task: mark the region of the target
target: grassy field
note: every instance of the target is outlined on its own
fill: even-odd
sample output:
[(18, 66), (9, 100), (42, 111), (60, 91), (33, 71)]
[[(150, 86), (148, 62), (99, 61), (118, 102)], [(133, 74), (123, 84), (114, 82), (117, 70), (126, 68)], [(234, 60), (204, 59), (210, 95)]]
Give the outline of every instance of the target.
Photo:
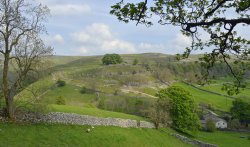
[[(224, 91), (220, 88), (222, 88), (222, 84), (217, 84), (219, 85), (206, 85), (202, 87), (200, 87), (200, 88), (215, 92), (222, 94), (227, 95), (226, 91)], [(239, 98), (244, 98), (246, 100), (250, 101), (250, 90), (249, 88), (248, 90), (249, 86), (248, 84), (247, 89), (245, 89), (241, 90), (239, 94), (238, 95), (234, 95), (234, 97)]]
[[(203, 132), (199, 132), (197, 138), (199, 140), (203, 140), (203, 141), (218, 145), (220, 146), (218, 147), (249, 147), (250, 145), (250, 140), (247, 139), (248, 136), (250, 136), (250, 133), (240, 133), (230, 132), (226, 132), (216, 131), (218, 132), (211, 133)], [(242, 137), (244, 138), (241, 138)]]
[(174, 85), (182, 87), (186, 90), (190, 92), (192, 95), (195, 101), (199, 103), (210, 104), (217, 109), (219, 109), (225, 111), (229, 111), (229, 110), (232, 105), (232, 101), (234, 100), (226, 97), (213, 94), (202, 91), (194, 88), (190, 86), (183, 83), (175, 83)]
[(158, 131), (154, 129), (143, 129), (129, 128), (107, 127), (95, 127), (91, 133), (86, 133), (86, 129), (91, 127), (85, 126), (56, 125), (44, 125), (46, 124), (32, 125), (0, 124), (0, 147), (21, 147), (19, 146), (27, 147), (69, 147), (67, 146), (81, 147), (85, 146), (92, 147), (115, 147), (119, 146), (124, 147), (153, 147), (187, 147), (191, 145), (186, 144), (175, 138), (167, 133)]
[(141, 120), (145, 120), (147, 119), (138, 116), (126, 114), (124, 113), (115, 112), (103, 110), (96, 108), (89, 108), (73, 106), (61, 105), (50, 105), (50, 107), (51, 111), (58, 112), (75, 113), (77, 114), (88, 115), (100, 117), (106, 117), (121, 118), (126, 119)]

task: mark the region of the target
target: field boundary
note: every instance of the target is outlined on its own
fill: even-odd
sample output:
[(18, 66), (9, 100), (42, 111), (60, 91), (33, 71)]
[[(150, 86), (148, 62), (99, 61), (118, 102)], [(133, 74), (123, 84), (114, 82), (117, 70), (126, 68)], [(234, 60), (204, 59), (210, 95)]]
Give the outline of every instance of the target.
[(41, 123), (55, 123), (62, 124), (81, 125), (100, 126), (114, 126), (126, 128), (155, 128), (154, 124), (150, 122), (145, 121), (133, 120), (129, 119), (113, 118), (108, 117), (108, 118), (97, 117), (93, 116), (85, 115), (81, 115), (73, 113), (72, 113), (52, 112), (45, 115), (36, 115), (31, 113), (29, 114), (25, 114), (21, 116), (19, 116), (18, 121), (24, 122)]
[(237, 99), (234, 97), (230, 96), (218, 93), (203, 89), (193, 85), (193, 84), (185, 82), (186, 81), (183, 81), (181, 82), (196, 89), (201, 91), (216, 95), (226, 97), (232, 99)]

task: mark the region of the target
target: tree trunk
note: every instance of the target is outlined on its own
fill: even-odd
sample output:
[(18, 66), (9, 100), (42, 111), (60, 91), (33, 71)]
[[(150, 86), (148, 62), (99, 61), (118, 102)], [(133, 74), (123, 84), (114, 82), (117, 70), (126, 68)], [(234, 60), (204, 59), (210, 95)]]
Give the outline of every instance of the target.
[(10, 90), (8, 81), (8, 77), (9, 63), (9, 55), (10, 57), (9, 53), (6, 53), (4, 57), (5, 57), (4, 61), (3, 74), (3, 83), (2, 87), (3, 95), (5, 99), (6, 105), (6, 114), (7, 112), (6, 116), (10, 119), (13, 120), (14, 118), (13, 100), (13, 98), (10, 94)]

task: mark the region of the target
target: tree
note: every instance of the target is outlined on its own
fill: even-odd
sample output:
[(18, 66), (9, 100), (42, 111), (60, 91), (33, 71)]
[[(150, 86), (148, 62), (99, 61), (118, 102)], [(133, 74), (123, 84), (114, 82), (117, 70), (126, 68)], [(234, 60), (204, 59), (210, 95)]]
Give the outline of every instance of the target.
[(233, 119), (237, 119), (240, 120), (241, 124), (246, 124), (244, 125), (248, 126), (248, 124), (250, 121), (250, 104), (240, 99), (235, 99), (237, 100), (233, 101), (233, 105), (231, 109), (230, 110), (231, 114), (233, 118)]
[(58, 80), (56, 83), (58, 87), (64, 87), (66, 84), (66, 82), (62, 80)]
[[(205, 54), (200, 60), (202, 66), (206, 69), (202, 76), (202, 81), (207, 81), (210, 70), (218, 61), (226, 64), (231, 74), (235, 79), (234, 84), (225, 84), (230, 87), (227, 90), (235, 91), (236, 95), (239, 91), (239, 88), (244, 87), (244, 80), (242, 77), (247, 68), (244, 61), (248, 61), (249, 49), (250, 41), (237, 33), (237, 28), (249, 26), (250, 22), (250, 0), (204, 0), (200, 1), (194, 0), (153, 0), (153, 2), (146, 0), (141, 0), (141, 2), (133, 3), (126, 3), (125, 0), (122, 0), (110, 7), (113, 9), (109, 12), (116, 16), (121, 21), (127, 23), (134, 20), (137, 24), (143, 24), (147, 26), (153, 25), (155, 18), (158, 18), (158, 23), (162, 25), (167, 25), (169, 24), (180, 27), (183, 34), (192, 38), (192, 43), (191, 47), (187, 47), (183, 55), (178, 55), (178, 58), (187, 58), (193, 50), (202, 50), (205, 48), (210, 48), (211, 52)], [(238, 65), (233, 67), (232, 64)]]
[(215, 132), (216, 130), (216, 126), (212, 119), (208, 119), (206, 122), (206, 130), (209, 132)]
[[(29, 3), (24, 0), (2, 0), (0, 3), (0, 43), (1, 45), (0, 52), (4, 57), (3, 69), (2, 86), (3, 95), (5, 99), (6, 105), (6, 112), (9, 119), (14, 119), (14, 111), (13, 106), (14, 96), (23, 88), (22, 84), (26, 77), (29, 72), (35, 69), (36, 63), (40, 62), (40, 58), (52, 53), (52, 49), (45, 46), (40, 38), (39, 34), (45, 31), (44, 26), (42, 22), (45, 21), (49, 11), (47, 7), (41, 5), (34, 2)], [(9, 75), (10, 67), (10, 62), (15, 66), (15, 70), (17, 74), (15, 81), (10, 81)]]
[(160, 97), (162, 96), (158, 95), (159, 97), (154, 105), (152, 109), (150, 109), (149, 114), (149, 116), (151, 120), (155, 125), (156, 129), (158, 129), (160, 124), (162, 124), (166, 126), (169, 125), (171, 119), (169, 115), (170, 104), (169, 103), (169, 99), (165, 97)]
[(137, 65), (139, 63), (138, 59), (134, 59), (133, 61), (133, 65)]
[(169, 98), (170, 104), (170, 106), (169, 111), (172, 122), (172, 126), (177, 130), (190, 134), (193, 132), (197, 131), (200, 127), (199, 119), (197, 113), (197, 107), (194, 102), (194, 101), (191, 97), (190, 93), (179, 87), (175, 86), (168, 87), (170, 88), (160, 90), (157, 94), (157, 97), (162, 98)]
[(122, 63), (122, 59), (120, 55), (116, 54), (108, 54), (104, 55), (104, 57), (102, 59), (102, 63), (105, 65), (115, 64), (119, 64)]

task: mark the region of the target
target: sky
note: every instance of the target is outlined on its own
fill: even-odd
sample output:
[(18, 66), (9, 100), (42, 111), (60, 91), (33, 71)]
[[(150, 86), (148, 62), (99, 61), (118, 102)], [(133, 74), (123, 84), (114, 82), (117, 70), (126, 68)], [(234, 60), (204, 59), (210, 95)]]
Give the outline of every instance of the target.
[(133, 22), (127, 24), (118, 21), (116, 17), (109, 14), (110, 6), (119, 1), (117, 0), (35, 0), (41, 3), (48, 6), (50, 10), (50, 15), (47, 22), (45, 24), (48, 34), (43, 36), (43, 38), (46, 44), (52, 46), (56, 55), (84, 56), (97, 55), (102, 55), (108, 53), (128, 54), (153, 52), (156, 53), (175, 54), (184, 52), (185, 47), (189, 46), (191, 41), (190, 38), (182, 35), (179, 28), (168, 25), (163, 26), (156, 23), (152, 27), (147, 27), (143, 25), (137, 25)]

